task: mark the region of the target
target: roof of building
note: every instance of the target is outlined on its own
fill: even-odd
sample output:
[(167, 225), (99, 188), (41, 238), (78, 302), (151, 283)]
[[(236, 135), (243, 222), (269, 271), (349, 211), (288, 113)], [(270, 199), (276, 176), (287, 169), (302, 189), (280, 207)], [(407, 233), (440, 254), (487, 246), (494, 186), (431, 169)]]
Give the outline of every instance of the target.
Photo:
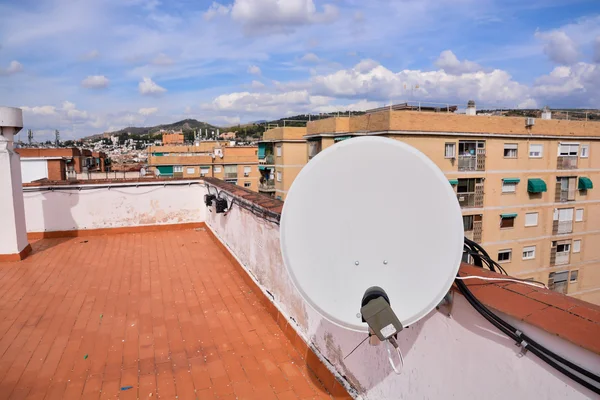
[[(202, 227), (186, 230), (153, 232), (151, 226), (148, 232), (103, 235), (83, 238), (58, 238), (35, 241), (32, 255), (18, 263), (0, 263), (0, 332), (2, 391), (6, 396), (73, 398), (91, 394), (122, 398), (225, 398), (331, 398), (329, 393), (307, 366), (310, 362), (298, 351), (293, 338), (281, 329), (261, 301), (261, 294), (244, 279), (234, 264)], [(336, 398), (349, 397), (333, 379), (329, 386)]]

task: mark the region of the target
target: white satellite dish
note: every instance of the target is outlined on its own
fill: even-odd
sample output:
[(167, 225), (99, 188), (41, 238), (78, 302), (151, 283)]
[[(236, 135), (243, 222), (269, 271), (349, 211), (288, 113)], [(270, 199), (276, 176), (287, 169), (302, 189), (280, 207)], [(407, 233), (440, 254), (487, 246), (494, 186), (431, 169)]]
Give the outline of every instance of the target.
[(432, 161), (416, 149), (400, 141), (377, 137), (360, 137), (341, 142), (322, 151), (303, 168), (290, 189), (283, 207), (280, 230), (283, 259), (295, 285), (305, 300), (321, 314), (333, 323), (355, 331), (367, 331), (368, 327), (361, 319), (361, 300), (367, 289), (377, 285), (385, 290), (392, 308), (403, 326), (411, 325), (428, 314), (441, 301), (452, 285), (460, 264), (463, 248), (463, 226), (459, 204), (448, 180)]

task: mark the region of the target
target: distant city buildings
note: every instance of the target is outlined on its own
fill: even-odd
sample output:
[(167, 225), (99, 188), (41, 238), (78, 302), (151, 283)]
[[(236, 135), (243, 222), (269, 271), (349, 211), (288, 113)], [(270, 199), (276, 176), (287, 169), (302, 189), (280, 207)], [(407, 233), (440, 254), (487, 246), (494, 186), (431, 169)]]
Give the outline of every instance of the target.
[(55, 181), (71, 179), (78, 179), (78, 176), (94, 172), (102, 172), (106, 171), (107, 165), (107, 155), (103, 152), (92, 151), (87, 149), (71, 148), (18, 148), (14, 150), (20, 155), (22, 178), (24, 183), (45, 179)]

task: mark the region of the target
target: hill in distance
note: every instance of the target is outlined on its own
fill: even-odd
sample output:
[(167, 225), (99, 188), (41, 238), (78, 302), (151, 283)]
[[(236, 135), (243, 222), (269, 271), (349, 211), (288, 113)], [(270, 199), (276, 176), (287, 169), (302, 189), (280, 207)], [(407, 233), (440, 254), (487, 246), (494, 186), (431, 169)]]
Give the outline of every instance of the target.
[(140, 136), (151, 136), (157, 133), (162, 129), (167, 130), (172, 130), (176, 131), (181, 130), (185, 133), (188, 132), (192, 132), (198, 129), (208, 129), (209, 131), (220, 129), (219, 127), (200, 121), (193, 119), (187, 119), (169, 124), (165, 124), (148, 127), (127, 127), (117, 131), (107, 132), (100, 134), (93, 135), (83, 138), (83, 140), (92, 140), (104, 137), (117, 136), (125, 135), (126, 134)]

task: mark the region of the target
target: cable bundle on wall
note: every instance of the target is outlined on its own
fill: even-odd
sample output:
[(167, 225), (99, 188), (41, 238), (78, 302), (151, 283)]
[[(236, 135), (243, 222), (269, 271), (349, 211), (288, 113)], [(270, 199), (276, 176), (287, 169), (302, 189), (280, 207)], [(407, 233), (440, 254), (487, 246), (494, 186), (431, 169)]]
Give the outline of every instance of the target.
[[(540, 344), (501, 318), (486, 307), (476, 298), (464, 282), (459, 277), (454, 281), (460, 291), (470, 304), (488, 321), (507, 336), (512, 339), (521, 347), (523, 352), (529, 351), (546, 363), (558, 371), (595, 393), (600, 395), (600, 377), (585, 369), (558, 355)], [(473, 257), (475, 265), (481, 267), (485, 264), (491, 271), (495, 272), (499, 271), (507, 275), (506, 272), (496, 261), (492, 260), (482, 247), (469, 239), (465, 238), (464, 251)]]

